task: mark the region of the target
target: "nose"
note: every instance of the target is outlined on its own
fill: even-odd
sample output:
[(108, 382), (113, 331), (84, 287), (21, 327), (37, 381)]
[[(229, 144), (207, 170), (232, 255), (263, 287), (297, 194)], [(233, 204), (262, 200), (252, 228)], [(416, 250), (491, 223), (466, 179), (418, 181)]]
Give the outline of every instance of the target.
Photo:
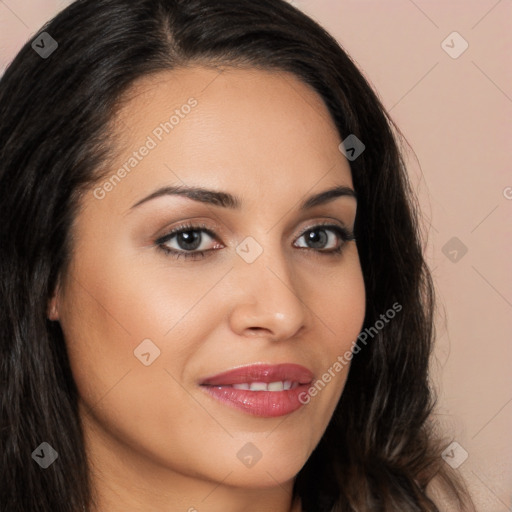
[(231, 285), (234, 292), (230, 294), (231, 305), (229, 317), (230, 328), (237, 334), (246, 337), (263, 337), (276, 341), (292, 338), (308, 326), (309, 310), (305, 303), (303, 295), (304, 291), (285, 255), (276, 251), (264, 250), (260, 257), (250, 264), (238, 257), (231, 275)]

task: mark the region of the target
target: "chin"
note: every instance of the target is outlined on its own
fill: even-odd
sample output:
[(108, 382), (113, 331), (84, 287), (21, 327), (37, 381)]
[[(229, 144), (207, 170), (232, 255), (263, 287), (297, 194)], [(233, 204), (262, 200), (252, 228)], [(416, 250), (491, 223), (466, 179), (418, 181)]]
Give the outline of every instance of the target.
[(230, 484), (253, 488), (266, 488), (284, 484), (294, 479), (307, 461), (305, 455), (299, 458), (298, 453), (280, 452), (286, 455), (280, 456), (279, 452), (275, 451), (266, 457), (264, 456), (252, 466), (245, 467), (243, 463), (238, 464), (229, 478)]

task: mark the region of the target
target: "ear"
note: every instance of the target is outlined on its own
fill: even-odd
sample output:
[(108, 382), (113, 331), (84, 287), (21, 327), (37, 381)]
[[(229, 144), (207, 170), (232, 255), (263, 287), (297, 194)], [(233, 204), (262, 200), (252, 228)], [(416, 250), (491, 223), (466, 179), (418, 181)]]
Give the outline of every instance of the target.
[(52, 321), (59, 321), (59, 301), (58, 301), (60, 286), (58, 283), (52, 295), (49, 299), (47, 305), (47, 318)]

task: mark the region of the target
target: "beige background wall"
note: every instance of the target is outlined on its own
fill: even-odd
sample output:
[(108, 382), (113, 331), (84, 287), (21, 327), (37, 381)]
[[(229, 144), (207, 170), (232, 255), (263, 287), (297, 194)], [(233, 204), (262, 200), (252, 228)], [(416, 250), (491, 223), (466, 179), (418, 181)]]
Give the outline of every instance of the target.
[[(290, 1), (325, 26), (354, 58), (374, 87), (411, 145), (420, 164), (410, 155), (411, 174), (421, 200), (429, 237), (426, 253), (435, 278), (440, 306), (437, 325), (438, 339), (433, 370), (440, 397), (438, 412), (448, 434), (453, 435), (459, 445), (446, 451), (446, 459), (467, 477), (480, 512), (504, 512), (512, 510), (512, 381), (510, 367), (512, 360), (512, 268), (511, 264), (512, 216), (512, 176), (510, 158), (512, 99), (512, 0), (295, 0)], [(43, 23), (69, 2), (53, 0), (0, 0), (0, 73), (25, 41), (35, 36)]]

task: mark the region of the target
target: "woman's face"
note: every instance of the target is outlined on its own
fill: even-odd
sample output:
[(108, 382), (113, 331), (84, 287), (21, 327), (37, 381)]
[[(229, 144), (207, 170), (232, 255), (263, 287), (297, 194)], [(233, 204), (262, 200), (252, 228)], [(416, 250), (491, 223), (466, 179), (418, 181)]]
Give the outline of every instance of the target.
[[(61, 322), (77, 387), (88, 450), (95, 467), (117, 489), (149, 493), (155, 486), (197, 497), (197, 482), (204, 482), (204, 497), (213, 489), (211, 503), (228, 488), (264, 489), (288, 487), (319, 441), (342, 393), (349, 367), (333, 372), (334, 363), (351, 347), (363, 324), (365, 290), (355, 241), (345, 241), (338, 228), (354, 229), (356, 198), (337, 194), (307, 202), (318, 194), (337, 187), (353, 188), (349, 164), (338, 148), (340, 137), (320, 97), (291, 74), (253, 70), (219, 70), (197, 67), (161, 73), (138, 83), (116, 118), (114, 138), (119, 150), (106, 176), (83, 199), (74, 227), (74, 251), (71, 264), (50, 304), (51, 318)], [(304, 391), (331, 368), (331, 378), (306, 405)], [(169, 192), (175, 187), (209, 189), (192, 198)], [(166, 235), (185, 224), (181, 234)], [(212, 378), (236, 368), (242, 371)]]

